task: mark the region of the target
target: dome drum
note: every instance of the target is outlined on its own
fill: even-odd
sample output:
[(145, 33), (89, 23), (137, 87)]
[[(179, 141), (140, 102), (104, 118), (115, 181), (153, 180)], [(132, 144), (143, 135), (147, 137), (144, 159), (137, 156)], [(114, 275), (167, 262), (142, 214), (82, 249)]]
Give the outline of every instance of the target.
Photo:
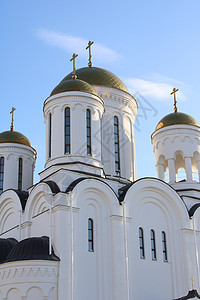
[[(70, 92), (55, 95), (47, 99), (44, 106), (44, 113), (46, 128), (46, 161), (45, 168), (61, 164), (66, 167), (76, 169), (79, 167), (85, 172), (93, 173), (98, 172), (99, 176), (102, 172), (101, 153), (101, 120), (104, 110), (104, 103), (102, 99), (96, 95), (84, 92)], [(90, 130), (91, 147), (91, 154), (87, 154), (88, 130)], [(88, 110), (90, 114), (90, 129), (87, 126), (87, 114)]]

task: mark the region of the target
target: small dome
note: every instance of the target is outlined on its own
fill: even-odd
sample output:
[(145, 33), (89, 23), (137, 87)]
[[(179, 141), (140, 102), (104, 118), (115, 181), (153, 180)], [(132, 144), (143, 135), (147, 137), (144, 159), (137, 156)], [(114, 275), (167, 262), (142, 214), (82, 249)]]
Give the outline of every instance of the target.
[(180, 124), (183, 125), (191, 125), (200, 127), (199, 126), (199, 125), (195, 119), (189, 115), (184, 113), (176, 112), (167, 115), (160, 120), (156, 127), (156, 130), (167, 126)]
[[(84, 81), (90, 84), (91, 85), (102, 85), (113, 88), (116, 88), (126, 92), (128, 92), (127, 88), (126, 87), (122, 81), (115, 75), (111, 72), (107, 70), (101, 68), (93, 67), (83, 67), (85, 68), (77, 69), (76, 72), (77, 78)], [(64, 78), (62, 82), (68, 80), (72, 78), (72, 73), (70, 73)]]
[(27, 146), (32, 147), (31, 143), (30, 142), (27, 137), (26, 137), (22, 134), (16, 131), (10, 131), (12, 130), (8, 131), (7, 131), (0, 133), (0, 143), (17, 143), (22, 144)]
[(97, 96), (97, 94), (95, 90), (91, 85), (86, 82), (82, 80), (76, 79), (72, 79), (72, 77), (68, 80), (64, 80), (62, 81), (55, 87), (50, 96), (64, 92), (71, 91), (79, 91), (89, 93)]
[(7, 257), (7, 262), (15, 261), (28, 260), (59, 260), (59, 259), (54, 253), (52, 248), (52, 254), (50, 257), (49, 252), (49, 239), (46, 235), (42, 237), (34, 237), (25, 239), (21, 241), (13, 248), (12, 249)]
[(6, 260), (7, 256), (14, 246), (15, 247), (18, 243), (18, 241), (17, 240), (13, 238), (9, 238), (5, 239), (4, 238), (0, 238), (0, 263), (4, 262)]

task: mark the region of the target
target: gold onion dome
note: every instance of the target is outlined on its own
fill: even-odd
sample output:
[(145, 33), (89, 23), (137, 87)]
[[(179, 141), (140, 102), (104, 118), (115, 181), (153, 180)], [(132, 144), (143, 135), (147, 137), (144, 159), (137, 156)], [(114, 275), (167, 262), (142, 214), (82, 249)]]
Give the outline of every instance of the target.
[(19, 132), (10, 130), (11, 131), (7, 131), (0, 133), (0, 143), (16, 143), (21, 144), (31, 147), (33, 146), (31, 144), (27, 137), (20, 133)]
[(164, 127), (172, 125), (179, 125), (177, 124), (184, 125), (191, 125), (200, 127), (199, 126), (199, 125), (195, 119), (189, 115), (184, 113), (176, 112), (169, 114), (162, 118), (159, 122), (156, 127), (156, 131), (157, 130)]
[(82, 80), (76, 79), (72, 79), (72, 76), (70, 80), (64, 80), (59, 83), (54, 89), (51, 93), (51, 95), (50, 96), (61, 93), (69, 91), (77, 91), (89, 93), (97, 96), (97, 92), (95, 90), (91, 85), (86, 82)]
[[(128, 92), (127, 88), (126, 87), (122, 81), (115, 75), (111, 72), (107, 70), (101, 68), (95, 67), (85, 67), (76, 70), (76, 74), (79, 79), (84, 81), (90, 84), (91, 85), (101, 85), (113, 88), (116, 88), (126, 92)], [(66, 76), (61, 82), (61, 83), (72, 78), (72, 72)]]

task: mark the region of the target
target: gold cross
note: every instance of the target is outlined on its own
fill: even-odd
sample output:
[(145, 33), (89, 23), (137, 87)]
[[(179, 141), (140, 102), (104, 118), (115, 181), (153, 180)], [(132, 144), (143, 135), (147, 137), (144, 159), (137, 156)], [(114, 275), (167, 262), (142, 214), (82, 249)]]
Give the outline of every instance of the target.
[(194, 277), (191, 278), (192, 282), (192, 286), (193, 290), (195, 289), (194, 285), (195, 279), (194, 281)]
[(14, 125), (14, 120), (13, 116), (14, 112), (16, 109), (17, 108), (12, 107), (12, 109), (10, 113), (11, 115), (12, 113), (12, 120), (10, 128), (12, 132), (14, 128), (14, 127), (13, 123)]
[(177, 105), (176, 94), (175, 93), (179, 90), (175, 88), (174, 88), (172, 93), (171, 91), (171, 95), (175, 94), (174, 95), (174, 112), (176, 113), (178, 109), (177, 108), (176, 103)]
[(88, 47), (87, 45), (86, 50), (89, 49), (89, 58), (88, 62), (89, 60), (88, 66), (91, 67), (92, 67), (91, 57), (92, 59), (91, 51), (91, 47), (94, 43), (94, 41), (91, 42), (90, 40), (88, 43)]
[(78, 54), (73, 53), (73, 55), (71, 59), (69, 60), (72, 61), (73, 61), (73, 67), (72, 78), (75, 79), (78, 77), (75, 75), (75, 69), (76, 71), (75, 64), (75, 58), (78, 57)]

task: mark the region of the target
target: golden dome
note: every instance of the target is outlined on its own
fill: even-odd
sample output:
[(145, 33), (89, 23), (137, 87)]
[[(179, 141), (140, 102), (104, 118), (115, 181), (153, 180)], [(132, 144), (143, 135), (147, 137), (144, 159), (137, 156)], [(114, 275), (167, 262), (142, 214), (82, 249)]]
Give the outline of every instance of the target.
[(31, 143), (30, 142), (27, 137), (26, 137), (22, 134), (16, 131), (10, 131), (12, 130), (8, 131), (7, 131), (0, 133), (0, 143), (15, 143), (22, 144), (27, 146), (32, 147)]
[(63, 80), (55, 87), (50, 96), (64, 92), (71, 91), (79, 91), (89, 93), (97, 96), (97, 94), (95, 90), (91, 85), (86, 82), (82, 80), (76, 79), (72, 79), (72, 77), (71, 76), (69, 80)]
[[(95, 67), (85, 67), (76, 70), (76, 74), (78, 79), (82, 80), (90, 84), (91, 85), (101, 85), (113, 88), (116, 88), (126, 92), (128, 92), (128, 91), (126, 87), (122, 81), (115, 75), (111, 72), (107, 70), (101, 68)], [(72, 73), (70, 73), (64, 78), (62, 82), (68, 80), (72, 79)]]
[(156, 130), (167, 126), (180, 124), (183, 125), (191, 125), (200, 127), (199, 126), (199, 125), (195, 119), (189, 115), (184, 113), (176, 112), (169, 114), (162, 118), (159, 122), (156, 127)]

